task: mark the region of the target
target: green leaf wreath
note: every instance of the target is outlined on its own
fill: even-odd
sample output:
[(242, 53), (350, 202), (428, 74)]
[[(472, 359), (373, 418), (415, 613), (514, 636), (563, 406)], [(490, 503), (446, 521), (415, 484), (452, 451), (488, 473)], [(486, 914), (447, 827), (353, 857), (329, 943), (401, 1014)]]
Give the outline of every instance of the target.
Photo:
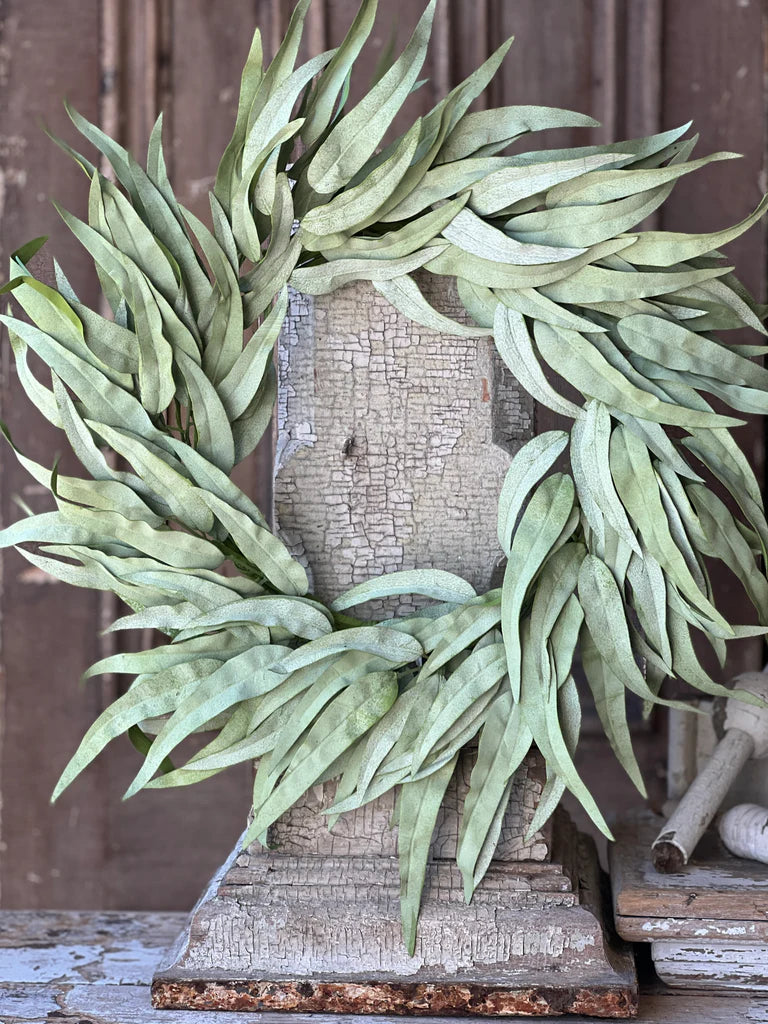
[[(133, 610), (109, 629), (156, 629), (170, 639), (154, 649), (105, 657), (87, 672), (133, 674), (133, 684), (93, 723), (57, 785), (55, 797), (115, 738), (128, 732), (145, 757), (127, 793), (196, 783), (236, 763), (259, 758), (247, 842), (266, 841), (269, 826), (318, 781), (339, 778), (331, 820), (398, 787), (404, 938), (412, 951), (431, 833), (459, 753), (470, 741), (479, 742), (456, 854), (469, 900), (492, 859), (516, 769), (534, 743), (547, 761), (547, 783), (531, 829), (540, 828), (568, 788), (607, 835), (605, 821), (573, 762), (582, 713), (571, 667), (577, 647), (607, 737), (626, 772), (643, 793), (624, 706), (627, 689), (652, 706), (667, 675), (710, 695), (724, 693), (696, 657), (691, 631), (702, 631), (722, 661), (727, 639), (768, 632), (768, 583), (760, 567), (768, 546), (768, 530), (758, 482), (730, 432), (744, 420), (715, 412), (707, 395), (743, 414), (768, 412), (768, 372), (757, 361), (768, 347), (723, 344), (715, 332), (748, 326), (764, 335), (763, 314), (717, 250), (762, 217), (766, 201), (737, 226), (707, 235), (631, 230), (665, 201), (677, 179), (731, 152), (692, 160), (688, 126), (624, 143), (502, 155), (517, 139), (548, 128), (595, 125), (591, 118), (569, 111), (528, 105), (469, 112), (501, 63), (511, 40), (400, 137), (379, 148), (396, 114), (419, 83), (436, 4), (431, 0), (405, 50), (354, 108), (346, 109), (350, 74), (373, 24), (377, 0), (364, 0), (343, 44), (294, 70), (308, 0), (299, 0), (275, 60), (264, 71), (258, 31), (243, 74), (236, 122), (210, 194), (211, 228), (178, 203), (166, 173), (158, 119), (143, 169), (127, 151), (71, 108), (74, 125), (111, 165), (117, 184), (63, 141), (90, 181), (88, 222), (58, 211), (94, 262), (111, 318), (81, 303), (57, 263), (55, 289), (33, 277), (27, 266), (43, 239), (15, 252), (6, 287), (28, 318), (5, 315), (20, 384), (45, 418), (63, 430), (86, 472), (84, 479), (58, 474), (12, 449), (37, 482), (50, 489), (57, 510), (21, 519), (0, 534), (35, 566), (70, 584), (113, 592)], [(286, 315), (288, 286), (313, 296), (365, 279), (412, 320), (454, 335), (493, 336), (500, 357), (535, 400), (573, 421), (572, 428), (537, 435), (516, 454), (500, 487), (498, 536), (507, 564), (502, 587), (478, 596), (467, 582), (441, 569), (388, 573), (353, 588), (329, 605), (309, 594), (306, 573), (230, 474), (265, 434), (275, 402), (274, 344)], [(709, 558), (723, 560), (738, 576), (757, 611), (758, 626), (733, 625), (715, 608), (706, 566)], [(458, 294), (476, 326), (455, 323), (429, 305), (411, 274), (417, 268), (458, 279)], [(409, 592), (433, 599), (413, 617), (371, 622), (351, 617), (347, 611), (372, 598)], [(200, 730), (216, 735), (188, 761), (175, 769), (168, 758), (183, 739)], [(36, 379), (27, 363), (29, 349), (50, 369), (50, 383)], [(578, 405), (558, 391), (558, 374), (584, 397)], [(741, 511), (737, 517), (707, 481), (715, 478)], [(572, 472), (552, 471), (567, 449)]]

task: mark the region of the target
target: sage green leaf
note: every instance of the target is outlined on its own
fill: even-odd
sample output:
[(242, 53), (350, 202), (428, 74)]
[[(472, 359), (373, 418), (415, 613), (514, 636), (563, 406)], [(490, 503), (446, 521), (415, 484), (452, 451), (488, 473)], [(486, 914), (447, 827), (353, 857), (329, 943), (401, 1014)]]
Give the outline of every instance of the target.
[(302, 227), (315, 236), (330, 236), (355, 232), (375, 220), (378, 212), (389, 198), (408, 168), (415, 153), (421, 128), (420, 118), (405, 135), (390, 157), (377, 166), (360, 184), (344, 190), (328, 203), (309, 210), (302, 219)]
[(416, 569), (386, 573), (379, 577), (354, 586), (332, 602), (330, 606), (333, 611), (340, 611), (368, 601), (394, 595), (417, 594), (439, 601), (459, 603), (477, 597), (474, 588), (467, 582), (455, 574), (440, 569)]
[[(136, 273), (128, 273), (131, 284), (130, 305), (133, 314), (138, 352), (138, 378), (141, 403), (150, 416), (158, 416), (171, 402), (176, 390), (172, 372), (173, 350), (162, 334), (163, 323), (160, 311), (144, 278)], [(177, 356), (185, 356), (180, 351)]]
[(441, 687), (437, 698), (414, 744), (412, 771), (413, 775), (422, 767), (433, 750), (443, 745), (445, 737), (451, 727), (474, 705), (477, 700), (487, 693), (503, 678), (507, 670), (504, 644), (497, 643), (489, 646), (476, 648), (448, 678)]
[(200, 568), (215, 569), (223, 563), (225, 557), (217, 547), (206, 540), (177, 530), (155, 529), (146, 522), (127, 519), (117, 512), (99, 510), (93, 511), (60, 502), (63, 517), (66, 521), (87, 531), (114, 538), (118, 542), (132, 547), (174, 567), (186, 569)]
[(486, 337), (488, 332), (484, 329), (463, 324), (437, 311), (424, 297), (415, 281), (406, 274), (389, 280), (381, 280), (373, 282), (375, 288), (397, 309), (411, 320), (443, 334), (465, 337)]
[(585, 247), (576, 248), (556, 247), (520, 242), (492, 225), (487, 223), (469, 209), (462, 209), (442, 231), (443, 237), (464, 251), (479, 257), (492, 260), (495, 262), (519, 265), (540, 265), (572, 259), (584, 253)]
[(305, 570), (301, 564), (292, 558), (284, 544), (267, 529), (257, 524), (247, 515), (211, 493), (201, 492), (202, 499), (228, 532), (242, 554), (251, 564), (262, 572), (278, 591), (291, 595), (304, 595), (309, 588)]
[(703, 554), (720, 559), (731, 569), (741, 582), (757, 612), (761, 624), (768, 624), (768, 581), (758, 565), (749, 544), (742, 535), (734, 516), (723, 502), (706, 487), (693, 483), (688, 486), (688, 493), (695, 505), (705, 532), (705, 542), (698, 541), (697, 545)]
[(96, 444), (91, 433), (79, 414), (69, 394), (56, 374), (52, 370), (51, 375), (60, 423), (75, 454), (85, 469), (97, 480), (109, 480), (115, 478), (118, 474), (107, 462), (103, 453)]
[[(240, 251), (255, 265), (252, 273), (264, 273), (263, 264), (285, 250), (289, 242), (288, 218), (293, 221), (293, 201), (287, 186), (285, 175), (277, 172), (273, 157), (277, 155), (279, 146), (294, 135), (301, 125), (301, 121), (294, 121), (283, 127), (257, 152), (245, 171), (232, 196), (231, 225), (234, 238)], [(252, 203), (254, 182), (260, 182), (271, 170), (272, 174), (270, 192), (269, 217), (270, 244), (266, 258), (262, 259), (261, 242), (253, 212)], [(254, 315), (260, 315), (263, 310), (259, 309)]]
[(561, 414), (577, 420), (583, 414), (581, 408), (555, 391), (542, 370), (523, 316), (499, 303), (495, 313), (493, 334), (497, 351), (513, 375), (535, 400)]
[[(441, 162), (440, 157), (447, 140), (460, 126), (467, 116), (467, 111), (472, 102), (483, 93), (497, 72), (506, 56), (514, 40), (513, 35), (505, 40), (488, 58), (465, 79), (452, 89), (446, 97), (430, 112), (425, 121), (440, 121), (440, 130), (435, 133), (438, 143), (431, 142), (427, 148), (430, 155), (429, 164)], [(447, 116), (447, 124), (443, 124)]]
[(657, 463), (654, 468), (659, 479), (663, 502), (672, 501), (684, 525), (685, 530), (692, 543), (699, 549), (707, 543), (707, 538), (701, 522), (686, 490), (683, 481), (667, 464)]
[(123, 734), (132, 726), (147, 718), (165, 714), (171, 711), (211, 673), (221, 664), (212, 659), (199, 659), (176, 666), (161, 673), (139, 678), (126, 693), (116, 699), (99, 717), (86, 733), (77, 750), (65, 768), (53, 792), (52, 801), (56, 800), (78, 775), (92, 762), (111, 740)]
[(226, 634), (222, 634), (214, 637), (195, 638), (182, 643), (168, 644), (146, 650), (120, 653), (101, 659), (89, 667), (83, 675), (84, 680), (103, 674), (149, 674), (158, 673), (178, 665), (197, 660), (201, 657), (211, 660), (222, 662), (235, 655), (242, 653), (246, 646), (251, 646), (249, 641), (243, 641)]
[[(336, 51), (329, 50), (314, 57), (273, 85), (259, 109), (252, 107), (242, 153), (242, 164), (244, 169), (249, 168), (263, 150), (265, 139), (274, 138), (291, 120), (291, 113), (302, 90), (332, 59)], [(303, 117), (300, 125), (293, 121), (295, 134), (303, 124)], [(249, 179), (249, 172), (244, 170), (243, 182)], [(268, 208), (261, 211), (269, 212)]]
[(183, 352), (177, 352), (176, 360), (183, 377), (190, 398), (192, 414), (194, 422), (196, 446), (204, 457), (227, 474), (233, 467), (235, 462), (235, 446), (228, 415), (220, 398), (207, 376), (200, 366)]
[(689, 479), (701, 481), (701, 477), (684, 460), (677, 446), (667, 435), (662, 427), (658, 424), (614, 409), (611, 414), (629, 430), (642, 440), (648, 449), (662, 462), (667, 465), (676, 473)]
[(588, 332), (598, 332), (606, 329), (556, 304), (531, 287), (520, 289), (495, 289), (495, 296), (507, 307), (535, 320), (541, 320), (554, 326)]
[(507, 106), (466, 114), (458, 123), (439, 152), (438, 163), (461, 161), (481, 150), (486, 153), (504, 148), (521, 135), (531, 132), (554, 128), (583, 127), (594, 127), (597, 123), (593, 118), (577, 112), (542, 106)]
[(177, 642), (223, 626), (245, 623), (254, 623), (269, 627), (279, 626), (286, 629), (295, 636), (311, 640), (331, 632), (332, 626), (330, 618), (317, 603), (301, 598), (288, 598), (270, 595), (263, 595), (248, 599), (241, 599), (229, 605), (222, 606), (191, 621), (178, 636)]
[(439, 618), (432, 623), (431, 638), (422, 641), (426, 650), (432, 650), (422, 667), (417, 681), (421, 683), (499, 623), (501, 619), (501, 609), (498, 599), (498, 592), (494, 595), (490, 592)]
[(100, 152), (105, 156), (114, 170), (118, 179), (130, 194), (135, 203), (139, 198), (134, 186), (130, 166), (129, 155), (126, 149), (113, 140), (97, 126), (91, 123), (65, 100), (64, 105), (66, 111), (72, 122), (79, 132)]
[[(557, 714), (566, 748), (571, 758), (575, 757), (581, 726), (581, 709), (578, 691), (573, 677), (568, 675), (557, 688)], [(566, 788), (566, 782), (552, 769), (548, 769), (546, 782), (526, 835), (526, 840), (530, 841), (547, 822), (558, 806)]]
[(46, 420), (61, 429), (62, 423), (53, 391), (41, 384), (30, 370), (27, 360), (28, 347), (25, 341), (8, 326), (8, 335), (15, 361), (15, 366), (18, 379), (27, 396), (34, 407), (39, 410)]
[(711, 589), (702, 560), (698, 557), (691, 543), (688, 526), (683, 519), (683, 515), (680, 509), (672, 498), (661, 476), (657, 472), (657, 482), (662, 505), (665, 512), (670, 533), (688, 568), (698, 588), (711, 599), (712, 595)]
[(103, 632), (107, 633), (127, 629), (135, 629), (139, 630), (150, 629), (157, 630), (169, 636), (174, 636), (199, 614), (199, 609), (193, 605), (186, 602), (175, 604), (157, 605), (114, 620)]
[[(184, 283), (184, 290), (194, 314), (200, 311), (210, 293), (210, 283), (184, 227), (180, 209), (171, 209), (162, 193), (131, 156), (130, 169), (140, 203), (146, 217), (146, 223), (167, 253), (172, 253)], [(174, 307), (181, 316), (179, 304), (174, 302)]]
[(117, 430), (108, 424), (87, 420), (87, 425), (98, 434), (118, 453), (129, 461), (142, 481), (167, 504), (177, 519), (191, 528), (208, 532), (213, 524), (213, 516), (203, 496), (204, 492), (193, 486), (188, 479), (155, 454), (138, 438), (124, 431)]
[(397, 682), (394, 672), (370, 673), (352, 684), (333, 700), (317, 720), (296, 752), (282, 780), (274, 789), (263, 804), (254, 808), (254, 818), (246, 834), (244, 844), (259, 836), (307, 790), (337, 758), (382, 718), (397, 698)]
[(755, 703), (755, 696), (743, 691), (732, 690), (714, 681), (701, 665), (693, 645), (688, 624), (680, 611), (679, 606), (673, 596), (669, 610), (669, 629), (673, 655), (672, 661), (675, 674), (693, 687), (710, 696), (728, 699), (735, 696), (747, 703)]
[[(233, 252), (226, 252), (204, 224), (189, 211), (183, 208), (183, 215), (198, 241), (216, 282), (217, 291), (211, 293), (216, 302), (211, 319), (205, 331), (205, 345), (202, 364), (206, 374), (215, 386), (230, 372), (241, 352), (243, 339), (243, 312), (236, 267), (231, 262)], [(234, 237), (232, 237), (235, 263), (237, 259)], [(212, 209), (215, 213), (214, 200), (212, 196)]]
[(650, 272), (632, 271), (618, 271), (596, 266), (584, 266), (566, 278), (547, 284), (543, 289), (544, 295), (554, 301), (578, 305), (593, 302), (632, 300), (670, 293), (678, 289), (706, 282), (729, 272), (729, 267)]
[[(368, 734), (365, 744), (361, 746), (360, 768), (355, 787), (357, 793), (364, 797), (373, 778), (380, 766), (402, 735), (407, 722), (422, 694), (419, 687), (415, 687), (400, 694), (393, 705)], [(343, 795), (337, 791), (334, 803), (340, 803), (353, 795), (351, 793)]]
[(415, 251), (410, 255), (390, 260), (362, 259), (344, 259), (295, 269), (290, 278), (290, 284), (299, 291), (311, 295), (325, 294), (353, 281), (362, 280), (377, 282), (387, 281), (409, 273), (435, 259), (446, 247), (438, 245)]
[(622, 597), (613, 575), (608, 567), (596, 556), (589, 554), (583, 561), (579, 575), (578, 594), (584, 611), (586, 627), (599, 655), (624, 686), (643, 699), (676, 707), (685, 705), (672, 701), (663, 701), (649, 689), (632, 651)]
[(153, 776), (162, 761), (179, 743), (202, 725), (240, 701), (268, 692), (281, 682), (283, 676), (274, 668), (286, 649), (272, 645), (251, 648), (221, 664), (180, 701), (159, 732), (141, 768), (124, 795), (124, 800), (136, 794)]
[(761, 320), (752, 308), (729, 284), (732, 275), (728, 274), (721, 280), (711, 280), (694, 287), (680, 289), (664, 297), (666, 302), (679, 307), (701, 309), (716, 316), (725, 313), (738, 319), (741, 324), (751, 327), (763, 335), (768, 333)]
[(235, 460), (237, 464), (251, 454), (265, 433), (270, 424), (277, 396), (277, 376), (273, 365), (268, 365), (265, 376), (254, 397), (244, 413), (232, 425), (232, 431), (235, 444)]
[(417, 186), (394, 207), (382, 215), (381, 220), (385, 223), (405, 221), (440, 202), (463, 192), (465, 201), (469, 199), (469, 193), (463, 191), (495, 171), (517, 164), (517, 157), (493, 157), (481, 159), (469, 159), (432, 168), (426, 171)]
[(576, 769), (565, 738), (563, 726), (560, 721), (559, 688), (540, 676), (536, 660), (531, 658), (532, 648), (528, 640), (529, 620), (524, 620), (521, 631), (522, 655), (520, 706), (534, 741), (541, 751), (547, 763), (580, 802), (595, 824), (609, 838), (613, 838), (600, 811)]
[(201, 489), (210, 492), (229, 505), (251, 518), (253, 522), (263, 527), (267, 526), (266, 520), (257, 506), (234, 482), (229, 476), (203, 457), (198, 451), (176, 438), (168, 438), (167, 443), (194, 482)]
[(424, 61), (435, 9), (435, 0), (430, 1), (403, 53), (382, 78), (351, 111), (338, 121), (326, 139), (319, 147), (306, 172), (308, 184), (318, 195), (330, 195), (343, 188), (372, 155), (414, 84)]
[(537, 435), (520, 448), (513, 458), (504, 480), (499, 498), (498, 511), (498, 535), (500, 546), (504, 552), (508, 553), (519, 514), (531, 488), (540, 481), (543, 476), (553, 465), (568, 443), (568, 435), (562, 430), (553, 430)]
[(726, 487), (760, 537), (764, 557), (768, 557), (768, 530), (759, 487), (753, 471), (742, 451), (727, 431), (722, 430), (696, 431), (682, 442)]
[(14, 296), (36, 326), (46, 333), (51, 334), (77, 354), (84, 355), (84, 331), (82, 322), (69, 304), (56, 290), (36, 280), (24, 266), (11, 261), (10, 269), (13, 274), (19, 267), (23, 274), (14, 290)]
[(625, 155), (618, 148), (611, 152), (573, 159), (557, 160), (543, 164), (503, 168), (494, 172), (472, 186), (472, 193), (469, 206), (477, 214), (486, 218), (522, 200), (551, 189), (559, 183), (566, 182), (574, 178), (579, 179), (591, 170), (614, 163)]
[[(492, 328), (496, 309), (500, 301), (491, 289), (458, 276), (456, 280), (458, 294), (463, 306), (478, 326), (485, 328)], [(514, 308), (514, 304), (510, 304), (510, 308)]]
[(622, 426), (615, 429), (611, 438), (610, 453), (611, 472), (621, 501), (640, 532), (643, 542), (653, 556), (696, 608), (727, 630), (728, 625), (696, 583), (682, 553), (672, 537), (668, 520), (660, 496), (658, 482), (646, 448), (638, 438)]
[(530, 749), (532, 737), (508, 688), (502, 688), (489, 709), (480, 738), (476, 760), (472, 770), (468, 792), (465, 798), (457, 849), (457, 864), (463, 876), (465, 897), (469, 903), (476, 887), (483, 878), (490, 858), (483, 855), (490, 837), (494, 847), (499, 835), (495, 831), (499, 807), (507, 804), (505, 797), (513, 775)]
[(632, 588), (633, 596), (632, 605), (648, 640), (667, 666), (671, 666), (672, 653), (667, 628), (667, 589), (663, 571), (657, 560), (647, 551), (643, 551), (641, 557), (633, 553), (627, 569), (627, 579)]
[(575, 492), (571, 477), (558, 473), (544, 480), (534, 492), (515, 532), (510, 549), (502, 588), (501, 625), (507, 657), (510, 684), (514, 700), (520, 697), (521, 671), (520, 615), (528, 587), (561, 534), (572, 512)]
[(363, 626), (342, 630), (309, 642), (287, 656), (282, 665), (283, 671), (290, 672), (308, 665), (327, 656), (350, 650), (365, 652), (385, 659), (395, 664), (404, 664), (423, 655), (421, 644), (414, 638), (384, 626)]
[[(567, 543), (545, 562), (538, 579), (538, 583), (531, 606), (529, 631), (532, 660), (539, 659), (542, 680), (549, 674), (549, 657), (548, 644), (557, 638), (558, 644), (554, 651), (558, 679), (563, 682), (570, 672), (577, 635), (569, 636), (567, 628), (554, 636), (555, 626), (576, 588), (581, 564), (587, 552), (582, 543)], [(569, 638), (573, 645), (568, 649), (564, 645)]]
[[(17, 547), (16, 551), (29, 562), (43, 572), (55, 578), (74, 586), (87, 587), (95, 590), (116, 592), (126, 603), (130, 602), (130, 592), (135, 593), (137, 602), (142, 592), (140, 587), (121, 586), (119, 581), (99, 565), (76, 565), (71, 562), (64, 562), (55, 558), (51, 558)], [(68, 544), (62, 551), (68, 558), (76, 557), (73, 546)]]
[[(228, 214), (235, 184), (236, 166), (242, 150), (249, 115), (263, 77), (263, 59), (261, 38), (258, 28), (253, 37), (246, 62), (242, 73), (236, 121), (231, 139), (226, 148), (218, 167), (214, 189), (215, 197)], [(306, 11), (308, 0), (304, 0), (296, 6), (293, 18), (297, 17), (300, 10)]]
[(626, 318), (618, 322), (617, 328), (622, 340), (632, 351), (665, 367), (678, 370), (689, 371), (733, 384), (746, 385), (768, 389), (768, 370), (736, 353), (728, 347), (690, 330), (684, 326), (657, 317), (640, 315)]
[(660, 266), (670, 266), (710, 253), (740, 236), (762, 217), (768, 208), (768, 196), (765, 196), (754, 211), (745, 219), (733, 226), (720, 231), (701, 234), (688, 234), (680, 232), (658, 231), (642, 232), (637, 236), (637, 240), (624, 257), (633, 264)]
[(101, 362), (122, 374), (131, 374), (138, 373), (138, 346), (135, 334), (113, 320), (101, 316), (81, 303), (74, 301), (72, 306), (83, 326), (86, 345)]
[(573, 665), (573, 661), (584, 617), (583, 610), (576, 595), (572, 593), (566, 601), (557, 619), (549, 637), (550, 659), (550, 677), (553, 672), (558, 686), (562, 686), (570, 675)]
[[(543, 288), (576, 276), (576, 272), (581, 268), (591, 269), (587, 265), (610, 254), (621, 251), (629, 245), (631, 236), (620, 239), (612, 239), (588, 249), (579, 256), (553, 263), (528, 266), (499, 263), (467, 253), (452, 244), (447, 245), (442, 253), (430, 259), (426, 266), (433, 273), (455, 277), (463, 277), (477, 284), (493, 288)], [(710, 277), (719, 271), (689, 271), (689, 273)], [(547, 287), (545, 294), (549, 297), (557, 300), (557, 295)], [(668, 281), (669, 286), (674, 287), (675, 281)], [(681, 278), (688, 280), (688, 273)], [(722, 268), (724, 274), (728, 268)], [(574, 301), (569, 298), (563, 301)]]
[[(291, 700), (292, 713), (282, 724), (272, 746), (272, 757), (259, 770), (255, 792), (259, 790), (258, 779), (265, 779), (270, 786), (274, 784), (287, 766), (297, 745), (329, 702), (353, 683), (367, 675), (389, 667), (382, 659), (357, 650), (350, 650), (329, 662), (311, 664), (292, 674), (287, 681), (288, 685), (303, 674), (310, 682), (310, 686), (305, 685), (306, 680), (300, 680), (293, 688), (297, 700)], [(278, 694), (272, 702), (277, 708), (285, 704), (285, 694)], [(258, 721), (264, 721), (267, 708), (258, 708)]]
[(697, 170), (711, 162), (739, 158), (739, 154), (724, 152), (716, 152), (705, 157), (685, 163), (650, 169), (594, 170), (573, 181), (566, 181), (549, 191), (546, 201), (547, 207), (602, 204), (652, 189), (660, 185), (676, 181), (681, 177)]
[(282, 288), (274, 305), (235, 361), (231, 369), (218, 386), (218, 393), (229, 420), (233, 421), (244, 414), (258, 391), (286, 315), (288, 303), (287, 288)]
[(123, 427), (151, 438), (158, 433), (141, 404), (135, 397), (115, 384), (87, 362), (35, 327), (15, 318), (0, 315), (0, 321), (35, 352), (72, 390), (82, 402), (91, 418), (99, 419), (111, 426)]
[(611, 671), (610, 664), (603, 660), (588, 631), (584, 631), (581, 648), (582, 663), (600, 721), (616, 757), (641, 795), (646, 798), (647, 794), (641, 771), (634, 752), (627, 717), (624, 682)]
[(607, 407), (601, 402), (591, 400), (585, 404), (585, 415), (574, 423), (571, 432), (571, 459), (576, 487), (580, 503), (586, 515), (591, 504), (596, 505), (600, 513), (626, 545), (639, 555), (640, 547), (615, 489), (610, 471), (609, 458), (609, 448), (611, 432), (611, 417)]
[(609, 363), (594, 343), (577, 332), (554, 327), (536, 320), (535, 325), (536, 343), (545, 361), (556, 373), (566, 367), (569, 381), (583, 394), (642, 419), (682, 426), (703, 426), (714, 427), (738, 425), (738, 421), (663, 401), (632, 383), (626, 376)]
[(629, 231), (661, 206), (673, 188), (672, 183), (604, 204), (577, 206), (560, 206), (517, 215), (506, 221), (503, 230), (522, 243), (537, 244), (548, 246), (564, 246), (572, 244), (576, 239), (581, 245), (590, 246)]
[[(288, 282), (302, 253), (302, 241), (300, 231), (291, 237), (290, 233), (293, 221), (293, 206), (288, 192), (285, 203), (280, 209), (286, 212), (278, 215), (273, 208), (273, 228), (267, 253), (261, 261), (242, 281), (247, 289), (244, 298), (244, 310), (246, 327), (251, 325), (267, 312), (275, 297)], [(284, 181), (287, 188), (284, 176), (278, 176), (278, 181)], [(278, 190), (278, 197), (282, 194), (284, 188)]]
[(70, 522), (59, 512), (48, 512), (36, 515), (29, 515), (0, 530), (0, 549), (24, 543), (53, 543), (91, 546), (109, 546), (112, 539), (109, 535), (78, 523)]
[(318, 80), (305, 114), (305, 123), (301, 132), (302, 139), (306, 146), (311, 146), (318, 141), (331, 122), (337, 99), (373, 26), (377, 7), (377, 0), (363, 0), (348, 33), (332, 59)]
[(170, 262), (155, 238), (133, 206), (111, 181), (100, 177), (100, 185), (104, 208), (104, 215), (111, 239), (117, 250), (126, 255), (152, 282), (171, 304), (175, 302), (179, 289), (179, 285)]
[(403, 940), (409, 955), (414, 955), (417, 925), (432, 836), (445, 793), (456, 766), (458, 753), (439, 771), (422, 780), (404, 783), (400, 792), (398, 830), (398, 853), (400, 865), (401, 890), (400, 894)]
[[(249, 57), (249, 62), (253, 56), (253, 64), (248, 81), (243, 80), (240, 105), (246, 106), (242, 137), (243, 142), (252, 129), (253, 123), (277, 88), (290, 76), (293, 71), (301, 43), (304, 23), (309, 7), (309, 0), (298, 0), (291, 15), (288, 26), (275, 54), (266, 71), (262, 77), (260, 44)], [(240, 123), (240, 113), (238, 109), (238, 123)]]
[(312, 249), (320, 245), (324, 257), (330, 261), (342, 259), (359, 258), (386, 260), (407, 256), (435, 240), (442, 230), (466, 204), (468, 197), (466, 193), (458, 198), (438, 207), (396, 229), (383, 234), (364, 234), (349, 238), (341, 244), (334, 244), (333, 248), (322, 248), (326, 239), (315, 239), (310, 236), (304, 235), (304, 247)]

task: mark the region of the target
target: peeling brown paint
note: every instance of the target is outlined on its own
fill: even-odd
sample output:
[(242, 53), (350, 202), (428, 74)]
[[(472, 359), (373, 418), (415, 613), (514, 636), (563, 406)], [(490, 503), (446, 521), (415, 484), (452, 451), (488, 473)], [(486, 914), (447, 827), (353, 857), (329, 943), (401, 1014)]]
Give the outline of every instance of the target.
[(637, 1013), (637, 994), (629, 984), (624, 990), (605, 986), (582, 987), (548, 985), (515, 988), (463, 983), (419, 984), (384, 982), (318, 982), (295, 980), (175, 982), (156, 979), (152, 986), (152, 1005), (159, 1009), (229, 1010), (261, 1012), (266, 1011), (409, 1015), (414, 1016), (518, 1016), (541, 1017), (549, 1015), (576, 1014), (613, 1019), (634, 1017)]

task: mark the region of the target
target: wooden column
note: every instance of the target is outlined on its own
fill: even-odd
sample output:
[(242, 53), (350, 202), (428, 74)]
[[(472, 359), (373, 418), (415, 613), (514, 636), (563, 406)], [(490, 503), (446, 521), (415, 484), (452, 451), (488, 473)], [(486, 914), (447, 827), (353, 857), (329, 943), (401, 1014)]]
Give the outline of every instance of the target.
[[(272, 830), (270, 852), (257, 845), (233, 854), (192, 915), (191, 923), (155, 979), (154, 1005), (353, 1012), (510, 1014), (571, 1011), (623, 1017), (631, 1012), (636, 997), (631, 960), (607, 949), (602, 928), (599, 871), (594, 853), (564, 818), (525, 841), (542, 789), (544, 774), (540, 754), (532, 752), (517, 772), (496, 857), (469, 907), (464, 903), (462, 879), (453, 859), (474, 752), (465, 750), (435, 829), (414, 957), (408, 955), (401, 939), (396, 831), (391, 828), (393, 793), (342, 817), (329, 833), (321, 811), (333, 802), (334, 782), (313, 788)], [(490, 340), (442, 335), (408, 321), (366, 282), (317, 298), (292, 293), (288, 319), (279, 344), (279, 391), (274, 510), (277, 530), (308, 569), (313, 591), (327, 601), (354, 584), (388, 571), (433, 566), (456, 572), (484, 591), (493, 585), (502, 566), (496, 533), (496, 499), (512, 455), (533, 433), (533, 403), (500, 362)], [(462, 316), (453, 281), (424, 274), (419, 283), (434, 306), (449, 316)], [(413, 612), (413, 599), (394, 599), (364, 609), (373, 617)]]

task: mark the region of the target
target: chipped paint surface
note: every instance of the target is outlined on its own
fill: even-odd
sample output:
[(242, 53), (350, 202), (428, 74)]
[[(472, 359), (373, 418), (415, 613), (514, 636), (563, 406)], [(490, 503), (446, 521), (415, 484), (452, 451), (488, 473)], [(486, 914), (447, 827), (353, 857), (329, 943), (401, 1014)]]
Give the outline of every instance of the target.
[[(111, 961), (102, 959), (103, 969), (99, 982), (20, 982), (14, 975), (0, 974), (0, 1020), (5, 1024), (42, 1024), (47, 1021), (62, 1024), (178, 1024), (367, 1024), (375, 1024), (383, 1018), (345, 1014), (315, 1013), (310, 1016), (289, 1011), (253, 1013), (212, 1010), (202, 1016), (198, 1010), (156, 1010), (151, 1007), (148, 979), (122, 984), (116, 982)], [(171, 942), (184, 916), (176, 914), (37, 913), (0, 911), (0, 950), (35, 948), (50, 965), (62, 961), (60, 953), (68, 948), (102, 949), (105, 954), (122, 949), (127, 939), (133, 946), (144, 945), (148, 959), (157, 958), (162, 947)], [(656, 1024), (768, 1024), (768, 998), (733, 992), (726, 996), (665, 992), (657, 990), (642, 993), (639, 1019)], [(589, 1024), (585, 1015), (595, 1009), (590, 996), (576, 986), (571, 997), (571, 1024)], [(528, 1001), (527, 1015), (540, 1016), (547, 999), (546, 991), (533, 998), (521, 994), (515, 1012), (524, 1012)], [(456, 1018), (447, 1014), (431, 1017), (432, 1024), (451, 1024)], [(488, 1018), (465, 1016), (466, 1024)]]
[[(444, 335), (409, 321), (368, 283), (358, 283), (316, 298), (292, 293), (289, 313), (279, 344), (278, 436), (276, 455), (275, 512), (277, 525), (290, 550), (311, 569), (313, 591), (327, 598), (382, 572), (435, 566), (459, 573), (483, 591), (492, 585), (500, 555), (496, 533), (498, 494), (512, 454), (533, 434), (533, 403), (496, 356), (491, 340)], [(447, 315), (466, 320), (452, 280), (427, 274), (419, 282), (428, 300)], [(416, 606), (404, 596), (375, 606), (406, 615)]]

